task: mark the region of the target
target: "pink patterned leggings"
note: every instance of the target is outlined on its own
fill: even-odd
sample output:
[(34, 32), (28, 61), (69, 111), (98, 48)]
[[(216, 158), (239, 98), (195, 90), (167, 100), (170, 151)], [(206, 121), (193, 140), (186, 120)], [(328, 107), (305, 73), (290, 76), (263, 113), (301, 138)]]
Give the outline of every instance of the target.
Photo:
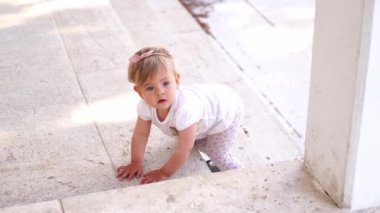
[(212, 162), (221, 170), (226, 170), (240, 168), (242, 167), (242, 164), (236, 159), (231, 156), (229, 150), (235, 140), (237, 136), (237, 131), (239, 126), (240, 116), (241, 115), (237, 115), (233, 121), (230, 127), (226, 130), (217, 134), (209, 135), (205, 138), (200, 139), (195, 141), (195, 144), (199, 150), (209, 156)]

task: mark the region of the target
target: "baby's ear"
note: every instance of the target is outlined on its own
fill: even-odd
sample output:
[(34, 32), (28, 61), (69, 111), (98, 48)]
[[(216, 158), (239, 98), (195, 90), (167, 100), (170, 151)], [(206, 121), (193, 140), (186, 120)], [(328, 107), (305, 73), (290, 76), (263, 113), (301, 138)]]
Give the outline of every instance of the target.
[(137, 86), (135, 86), (133, 87), (135, 92), (137, 92), (139, 96), (143, 99), (145, 98), (142, 96), (141, 88)]

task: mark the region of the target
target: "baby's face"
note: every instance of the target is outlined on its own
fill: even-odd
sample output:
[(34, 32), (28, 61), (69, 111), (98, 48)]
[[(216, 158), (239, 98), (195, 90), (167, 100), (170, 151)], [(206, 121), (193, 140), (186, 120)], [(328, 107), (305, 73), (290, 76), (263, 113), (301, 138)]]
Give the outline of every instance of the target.
[(175, 74), (171, 71), (159, 70), (156, 75), (149, 78), (143, 83), (135, 87), (135, 89), (139, 94), (141, 98), (145, 100), (148, 105), (157, 109), (158, 112), (166, 114), (170, 109), (175, 97), (175, 93), (179, 85), (179, 76)]

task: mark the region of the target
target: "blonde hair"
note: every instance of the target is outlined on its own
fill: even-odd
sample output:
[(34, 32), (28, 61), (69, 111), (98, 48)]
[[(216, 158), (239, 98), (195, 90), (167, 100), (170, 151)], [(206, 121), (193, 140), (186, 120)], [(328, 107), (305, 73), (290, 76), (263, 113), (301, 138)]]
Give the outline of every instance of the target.
[[(141, 84), (145, 82), (149, 78), (155, 75), (158, 71), (162, 70), (166, 71), (172, 70), (177, 75), (177, 71), (175, 70), (174, 63), (173, 59), (168, 50), (164, 48), (160, 47), (145, 47), (138, 51), (130, 58), (130, 62), (128, 66), (128, 80), (132, 83), (137, 84)], [(139, 58), (132, 61), (131, 59), (135, 57)]]

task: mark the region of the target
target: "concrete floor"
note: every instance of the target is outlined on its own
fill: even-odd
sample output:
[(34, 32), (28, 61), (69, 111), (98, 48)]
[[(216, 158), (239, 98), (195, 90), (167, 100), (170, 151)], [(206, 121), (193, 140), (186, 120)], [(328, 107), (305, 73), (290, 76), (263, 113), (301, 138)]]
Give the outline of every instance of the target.
[(281, 122), (303, 142), (305, 136), (311, 62), (311, 52), (314, 21), (315, 0), (286, 0), (281, 2), (274, 0), (226, 0), (222, 1), (208, 0), (180, 0), (193, 15), (204, 29), (209, 33), (228, 55), (238, 68), (249, 80), (263, 99), (274, 112)]
[[(0, 36), (1, 40), (0, 57), (0, 134), (0, 208), (51, 200), (46, 206), (50, 208), (51, 203), (61, 211), (70, 212), (62, 198), (137, 185), (136, 181), (129, 183), (119, 182), (114, 177), (115, 167), (129, 161), (129, 144), (136, 116), (135, 105), (138, 100), (126, 78), (127, 58), (140, 47), (152, 45), (165, 46), (173, 53), (184, 84), (199, 83), (223, 83), (230, 86), (243, 97), (245, 112), (238, 140), (233, 149), (234, 155), (247, 166), (247, 172), (258, 169), (264, 174), (268, 165), (276, 165), (281, 162), (289, 162), (289, 167), (298, 167), (294, 159), (302, 159), (303, 151), (299, 136), (289, 129), (278, 117), (249, 77), (244, 75), (228, 49), (220, 46), (220, 41), (207, 35), (180, 3), (175, 0), (156, 1), (152, 0), (98, 0), (94, 1), (78, 0), (28, 0), (0, 0)], [(175, 141), (164, 136), (154, 129), (146, 155), (145, 170), (156, 168), (164, 162), (175, 147)], [(184, 183), (192, 184), (205, 175), (210, 179), (205, 185), (213, 183), (212, 174), (195, 149), (186, 165), (170, 179), (189, 177)], [(230, 177), (221, 173), (214, 178), (227, 181)], [(331, 209), (331, 202), (322, 197), (322, 203)], [(231, 171), (233, 178), (245, 173)], [(259, 172), (253, 176), (262, 179)], [(262, 17), (251, 18), (260, 22)], [(14, 211), (10, 208), (2, 211)], [(198, 179), (190, 177), (198, 175)], [(311, 183), (310, 177), (306, 185)]]
[(41, 212), (55, 212), (59, 213), (68, 212), (157, 212), (163, 211), (168, 212), (289, 212), (318, 212), (341, 213), (350, 211), (340, 210), (331, 202), (327, 196), (321, 193), (314, 187), (310, 177), (300, 161), (289, 161), (269, 165), (253, 166), (248, 169), (231, 171), (213, 174), (195, 176), (148, 185), (131, 187), (78, 196), (24, 206), (20, 206), (3, 209), (3, 213), (12, 213), (28, 211)]

